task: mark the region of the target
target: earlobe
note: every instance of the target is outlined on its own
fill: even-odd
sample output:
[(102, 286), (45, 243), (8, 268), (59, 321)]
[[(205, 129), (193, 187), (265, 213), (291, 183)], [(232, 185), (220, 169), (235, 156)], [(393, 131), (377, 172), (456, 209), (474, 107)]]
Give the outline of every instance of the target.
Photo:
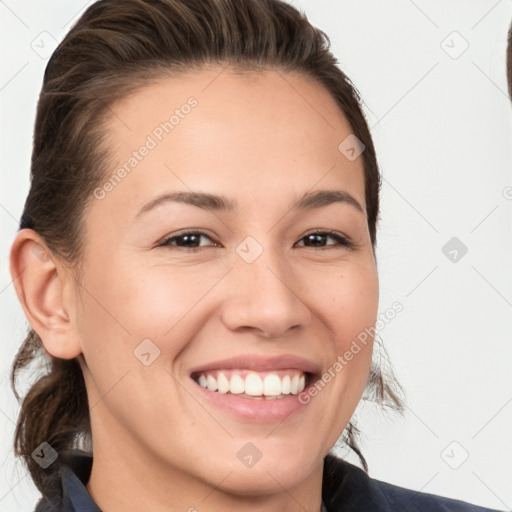
[(76, 327), (70, 319), (69, 310), (73, 305), (63, 292), (70, 278), (66, 273), (66, 269), (58, 263), (56, 256), (49, 249), (42, 238), (33, 229), (22, 229), (17, 234), (10, 251), (10, 271), (18, 298), (21, 304), (28, 322), (40, 337), (47, 352), (52, 355), (64, 359), (70, 359), (76, 357), (82, 352)]

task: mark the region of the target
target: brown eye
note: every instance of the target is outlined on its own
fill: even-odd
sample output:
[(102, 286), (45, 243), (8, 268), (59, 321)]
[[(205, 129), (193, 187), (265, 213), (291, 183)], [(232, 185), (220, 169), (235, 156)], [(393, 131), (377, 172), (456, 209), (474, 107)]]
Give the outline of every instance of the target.
[[(317, 232), (310, 233), (304, 236), (301, 240), (308, 240), (312, 245), (309, 247), (318, 248), (322, 248), (334, 245), (335, 246), (340, 246), (347, 247), (351, 248), (353, 245), (347, 238), (335, 232), (331, 231), (315, 231)], [(329, 244), (325, 247), (324, 242), (328, 237), (336, 241), (336, 244)]]
[(188, 231), (177, 235), (172, 236), (162, 241), (158, 246), (173, 247), (177, 247), (187, 249), (198, 249), (205, 246), (200, 244), (201, 237), (211, 240), (213, 239), (210, 236), (200, 231)]

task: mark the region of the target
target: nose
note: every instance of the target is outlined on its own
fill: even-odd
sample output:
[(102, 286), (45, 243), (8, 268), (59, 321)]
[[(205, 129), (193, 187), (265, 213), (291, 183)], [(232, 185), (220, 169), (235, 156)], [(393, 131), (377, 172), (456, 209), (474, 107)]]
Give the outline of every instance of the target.
[[(225, 326), (234, 331), (253, 331), (261, 337), (270, 338), (285, 337), (288, 331), (306, 327), (311, 322), (312, 312), (308, 306), (307, 285), (311, 280), (299, 273), (299, 269), (290, 265), (283, 256), (276, 251), (269, 248), (264, 248), (262, 253), (253, 261), (249, 258), (237, 255), (235, 259), (235, 268), (230, 272), (227, 296), (222, 305), (222, 319)], [(254, 251), (254, 246), (249, 249)]]

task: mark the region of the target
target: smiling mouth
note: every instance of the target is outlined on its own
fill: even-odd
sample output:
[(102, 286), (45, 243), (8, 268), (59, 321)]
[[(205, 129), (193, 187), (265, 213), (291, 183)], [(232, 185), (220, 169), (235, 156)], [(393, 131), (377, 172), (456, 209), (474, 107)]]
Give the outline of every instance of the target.
[(231, 394), (243, 398), (258, 400), (268, 400), (283, 399), (290, 395), (295, 396), (302, 392), (311, 382), (312, 374), (299, 369), (289, 369), (259, 372), (245, 369), (220, 369), (193, 373), (191, 377), (198, 385), (210, 391), (221, 394)]

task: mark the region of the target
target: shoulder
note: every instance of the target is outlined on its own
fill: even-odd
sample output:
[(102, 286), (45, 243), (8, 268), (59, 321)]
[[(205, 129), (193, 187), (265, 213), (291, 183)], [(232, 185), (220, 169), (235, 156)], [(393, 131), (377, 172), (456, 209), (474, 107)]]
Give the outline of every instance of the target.
[(329, 512), (343, 512), (353, 510), (360, 512), (482, 512), (500, 512), (478, 506), (462, 501), (404, 488), (372, 478), (360, 468), (330, 454), (324, 460), (324, 480), (322, 494)]

